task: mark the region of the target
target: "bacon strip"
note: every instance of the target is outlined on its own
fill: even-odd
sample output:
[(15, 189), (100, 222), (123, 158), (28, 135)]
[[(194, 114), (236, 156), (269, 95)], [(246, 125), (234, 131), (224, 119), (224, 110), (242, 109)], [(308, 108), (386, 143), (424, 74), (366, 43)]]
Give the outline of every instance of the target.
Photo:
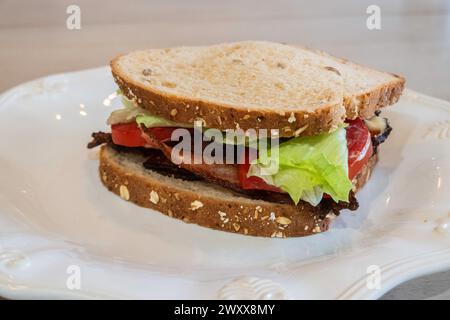
[(112, 142), (112, 137), (111, 133), (106, 133), (99, 131), (100, 132), (95, 132), (91, 134), (92, 140), (88, 143), (87, 148), (91, 149), (92, 148), (96, 147), (103, 144), (111, 144)]
[[(189, 164), (187, 160), (181, 161), (177, 161), (179, 167), (185, 169), (194, 173), (208, 180), (214, 181), (221, 184), (226, 186), (240, 188), (239, 171), (237, 164), (208, 164), (204, 163), (198, 164), (194, 164), (194, 154), (192, 153), (187, 155), (180, 155), (185, 159), (190, 159)], [(170, 146), (164, 143), (160, 143), (160, 149), (168, 159), (172, 159), (172, 153), (173, 147)]]

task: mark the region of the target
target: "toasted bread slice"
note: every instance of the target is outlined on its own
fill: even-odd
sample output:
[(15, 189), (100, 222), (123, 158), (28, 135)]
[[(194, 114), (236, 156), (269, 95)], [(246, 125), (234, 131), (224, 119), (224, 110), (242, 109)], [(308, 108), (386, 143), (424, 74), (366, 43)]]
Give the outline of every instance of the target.
[(281, 136), (312, 135), (333, 130), (347, 118), (368, 117), (377, 109), (396, 102), (401, 94), (404, 84), (402, 77), (378, 71), (354, 64), (328, 55), (322, 52), (275, 43), (256, 41), (248, 41), (203, 47), (185, 47), (136, 51), (116, 58), (111, 62), (112, 72), (115, 80), (125, 95), (153, 113), (180, 123), (192, 123), (196, 120), (201, 120), (205, 126), (224, 130), (238, 128), (247, 129), (254, 128), (279, 129)]
[[(108, 146), (102, 146), (100, 153), (100, 175), (102, 183), (111, 191), (120, 196), (125, 200), (130, 201), (142, 207), (151, 208), (167, 215), (184, 221), (219, 230), (255, 236), (270, 237), (300, 237), (322, 232), (327, 230), (334, 215), (320, 207), (314, 207), (302, 201), (296, 206), (292, 204), (282, 204), (249, 198), (214, 184), (202, 181), (187, 181), (166, 176), (144, 168), (142, 164), (146, 158), (138, 154), (122, 153)], [(377, 159), (375, 154), (354, 181), (355, 191), (359, 190), (369, 178)]]

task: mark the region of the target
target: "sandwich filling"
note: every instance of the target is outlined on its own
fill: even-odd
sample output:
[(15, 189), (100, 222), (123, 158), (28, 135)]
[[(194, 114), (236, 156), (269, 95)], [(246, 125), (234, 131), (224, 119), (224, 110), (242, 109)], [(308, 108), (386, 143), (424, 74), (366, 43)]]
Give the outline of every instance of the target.
[[(332, 132), (313, 136), (286, 138), (279, 138), (277, 148), (271, 148), (272, 136), (264, 142), (270, 147), (266, 150), (258, 149), (259, 143), (253, 144), (250, 138), (227, 140), (225, 135), (221, 138), (208, 136), (208, 131), (202, 131), (195, 127), (174, 122), (154, 115), (122, 96), (123, 108), (112, 112), (108, 120), (112, 134), (98, 132), (93, 134), (93, 141), (87, 146), (91, 148), (103, 143), (107, 143), (125, 152), (144, 152), (149, 158), (143, 165), (147, 168), (164, 172), (186, 180), (201, 179), (216, 183), (247, 195), (259, 198), (269, 198), (279, 202), (289, 202), (297, 204), (301, 201), (317, 206), (324, 202), (333, 203), (338, 206), (356, 209), (357, 205), (352, 192), (353, 181), (367, 164), (377, 150), (378, 145), (386, 139), (392, 129), (386, 119), (380, 117), (378, 111), (371, 119), (365, 120), (359, 119), (347, 120), (344, 125)], [(199, 151), (195, 146), (190, 152), (184, 151), (178, 154), (178, 159), (174, 156), (178, 141), (173, 140), (174, 132), (182, 127), (190, 135), (200, 134), (202, 138), (201, 152), (213, 149), (223, 151), (224, 158), (231, 149), (235, 162), (229, 163), (225, 160), (219, 163), (197, 163), (193, 161), (180, 161), (194, 159)], [(275, 171), (268, 170), (277, 167)]]

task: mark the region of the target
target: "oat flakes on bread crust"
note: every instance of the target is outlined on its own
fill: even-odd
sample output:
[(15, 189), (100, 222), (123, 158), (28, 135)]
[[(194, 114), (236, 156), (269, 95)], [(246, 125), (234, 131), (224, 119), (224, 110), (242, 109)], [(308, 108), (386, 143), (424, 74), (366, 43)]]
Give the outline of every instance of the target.
[[(126, 153), (124, 155), (108, 146), (102, 146), (100, 153), (100, 163), (99, 172), (102, 183), (111, 191), (126, 201), (130, 201), (142, 207), (151, 208), (169, 216), (187, 222), (214, 229), (247, 235), (266, 237), (297, 237), (306, 236), (326, 231), (334, 215), (320, 212), (318, 208), (302, 202), (297, 206), (290, 204), (282, 204), (246, 198), (219, 186), (201, 181), (186, 181), (161, 175), (151, 170), (144, 169), (142, 163), (145, 159), (138, 155)], [(377, 159), (375, 154), (358, 176), (354, 179), (355, 191), (359, 190), (368, 179)]]

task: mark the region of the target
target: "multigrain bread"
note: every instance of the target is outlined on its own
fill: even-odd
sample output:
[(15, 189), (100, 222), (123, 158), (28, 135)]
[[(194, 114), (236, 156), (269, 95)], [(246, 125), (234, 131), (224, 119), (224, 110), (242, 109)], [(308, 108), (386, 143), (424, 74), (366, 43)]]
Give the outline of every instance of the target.
[[(145, 157), (138, 154), (122, 153), (106, 145), (101, 148), (100, 155), (100, 177), (102, 182), (108, 189), (122, 198), (143, 207), (154, 209), (168, 216), (209, 228), (248, 235), (266, 237), (297, 237), (306, 236), (326, 231), (335, 215), (330, 212), (325, 212), (319, 207), (314, 207), (302, 201), (296, 206), (292, 204), (284, 204), (252, 199), (211, 183), (200, 181), (186, 181), (159, 174), (142, 166)], [(377, 161), (376, 153), (353, 182), (355, 192), (362, 188), (370, 176), (372, 169)]]
[(404, 87), (404, 78), (364, 67), (333, 57), (322, 52), (282, 44), (258, 41), (248, 41), (204, 47), (185, 47), (136, 51), (116, 58), (111, 63), (112, 74), (117, 84), (126, 96), (153, 113), (180, 123), (192, 123), (196, 120), (202, 121), (204, 126), (222, 130), (229, 129), (280, 129), (280, 136), (313, 135), (333, 130), (347, 118), (362, 117), (366, 118), (373, 115), (374, 111), (397, 101)]

